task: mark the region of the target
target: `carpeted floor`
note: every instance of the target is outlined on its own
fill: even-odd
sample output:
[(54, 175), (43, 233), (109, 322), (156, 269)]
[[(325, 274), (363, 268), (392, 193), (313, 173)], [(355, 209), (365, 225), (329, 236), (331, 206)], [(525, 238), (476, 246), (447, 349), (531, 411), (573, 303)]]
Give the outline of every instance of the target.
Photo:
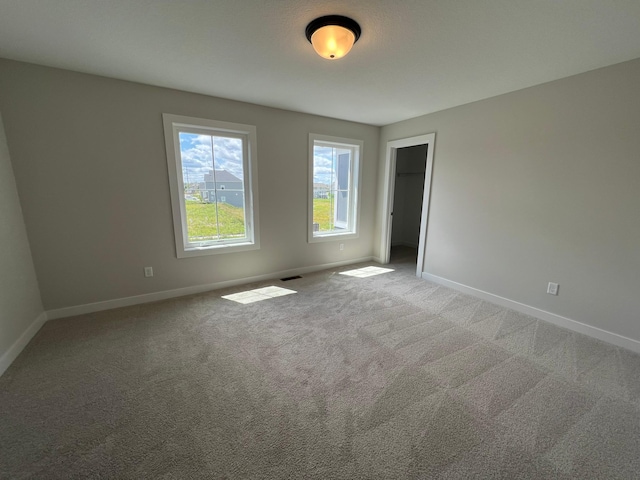
[(238, 288), (48, 322), (0, 380), (0, 478), (141, 478), (284, 479), (555, 478), (595, 479), (640, 478), (640, 356), (414, 277), (410, 252), (394, 256), (389, 273), (361, 278), (338, 274), (355, 266), (326, 271), (285, 282), (262, 282), (251, 287), (282, 286), (298, 293), (243, 305), (220, 297), (247, 289)]

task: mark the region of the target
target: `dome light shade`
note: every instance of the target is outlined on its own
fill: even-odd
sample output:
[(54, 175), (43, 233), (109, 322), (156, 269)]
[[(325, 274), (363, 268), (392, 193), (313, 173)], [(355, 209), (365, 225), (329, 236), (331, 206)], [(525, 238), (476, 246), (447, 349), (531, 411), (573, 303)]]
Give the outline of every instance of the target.
[(361, 30), (357, 22), (349, 18), (336, 15), (321, 17), (310, 22), (306, 29), (306, 37), (312, 45), (314, 49), (321, 57), (332, 60), (340, 58), (346, 55), (360, 36)]

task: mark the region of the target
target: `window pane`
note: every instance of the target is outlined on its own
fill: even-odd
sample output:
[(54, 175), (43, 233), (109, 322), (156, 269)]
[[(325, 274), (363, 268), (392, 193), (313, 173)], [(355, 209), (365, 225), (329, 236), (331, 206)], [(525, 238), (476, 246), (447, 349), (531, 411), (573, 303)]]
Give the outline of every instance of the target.
[(224, 239), (246, 239), (246, 230), (244, 196), (243, 146), (240, 138), (206, 135), (180, 131), (179, 135), (183, 177), (187, 230), (187, 238), (190, 243), (209, 242)]
[(325, 232), (333, 230), (334, 224), (334, 206), (335, 190), (334, 181), (335, 177), (334, 160), (334, 148), (316, 145), (314, 146), (313, 177), (314, 192), (313, 205), (313, 227), (315, 232)]
[(353, 228), (351, 224), (352, 207), (351, 196), (353, 168), (353, 150), (348, 148), (332, 147), (325, 144), (314, 144), (313, 175), (313, 233), (344, 233)]
[(350, 162), (350, 152), (338, 152), (336, 162), (336, 177), (337, 189), (335, 197), (334, 214), (334, 223), (336, 229), (348, 229), (349, 192)]
[(213, 138), (214, 154), (214, 163), (215, 169), (212, 174), (215, 190), (217, 196), (219, 235), (221, 239), (242, 239), (246, 237), (244, 195), (243, 146), (241, 138), (235, 138), (216, 136)]

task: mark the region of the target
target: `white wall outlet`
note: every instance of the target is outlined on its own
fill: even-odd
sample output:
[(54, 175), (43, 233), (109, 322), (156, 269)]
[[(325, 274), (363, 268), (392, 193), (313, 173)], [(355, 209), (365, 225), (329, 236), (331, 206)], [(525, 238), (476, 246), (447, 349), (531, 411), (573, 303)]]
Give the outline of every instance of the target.
[(339, 250), (342, 251), (344, 250), (344, 243), (340, 243), (339, 246)]
[(553, 295), (558, 295), (559, 288), (559, 284), (551, 282), (548, 283), (547, 293)]
[(149, 277), (153, 277), (153, 268), (151, 267), (144, 267), (144, 276), (148, 278)]

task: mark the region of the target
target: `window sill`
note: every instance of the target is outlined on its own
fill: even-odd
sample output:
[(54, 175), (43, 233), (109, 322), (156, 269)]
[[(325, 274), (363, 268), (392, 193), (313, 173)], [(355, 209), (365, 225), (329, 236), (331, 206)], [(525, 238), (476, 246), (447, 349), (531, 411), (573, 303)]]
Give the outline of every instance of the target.
[(333, 232), (319, 235), (315, 235), (310, 234), (308, 242), (311, 243), (317, 243), (333, 241), (341, 241), (349, 239), (354, 239), (359, 237), (358, 233), (351, 232), (347, 232), (341, 233)]
[(186, 258), (211, 255), (233, 253), (253, 250), (257, 250), (260, 248), (258, 243), (244, 242), (240, 243), (221, 245), (215, 245), (196, 247), (191, 247), (178, 250), (177, 255), (178, 258)]

